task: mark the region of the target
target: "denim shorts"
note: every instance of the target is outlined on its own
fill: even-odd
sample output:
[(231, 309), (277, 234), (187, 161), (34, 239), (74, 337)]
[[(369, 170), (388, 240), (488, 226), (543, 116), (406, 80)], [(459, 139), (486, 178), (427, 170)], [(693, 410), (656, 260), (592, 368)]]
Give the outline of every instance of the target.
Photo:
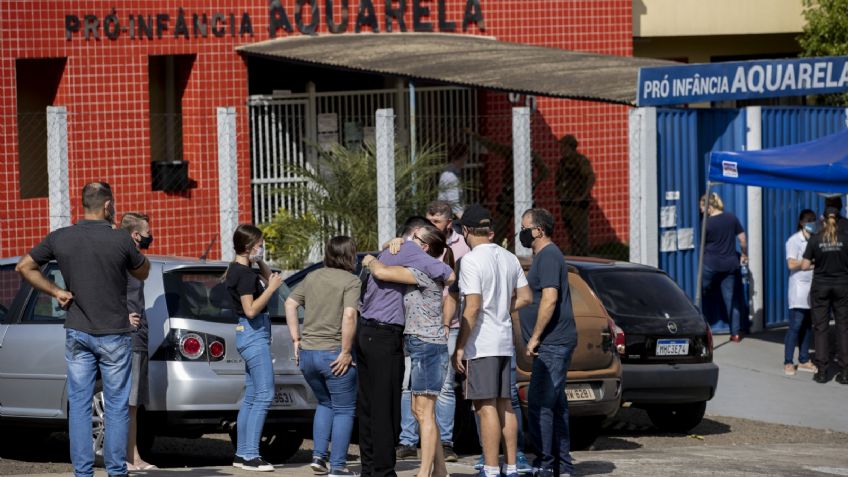
[(447, 344), (437, 344), (423, 341), (411, 335), (405, 335), (405, 346), (411, 362), (409, 389), (413, 394), (439, 395), (444, 384), (449, 360)]

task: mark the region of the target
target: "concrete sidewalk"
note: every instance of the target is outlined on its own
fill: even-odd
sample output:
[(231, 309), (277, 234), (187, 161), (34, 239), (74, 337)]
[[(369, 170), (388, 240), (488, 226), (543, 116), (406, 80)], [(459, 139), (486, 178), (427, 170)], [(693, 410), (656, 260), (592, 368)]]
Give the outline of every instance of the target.
[(708, 404), (707, 415), (738, 417), (768, 422), (848, 432), (848, 385), (842, 385), (833, 380), (825, 384), (814, 383), (812, 373), (800, 372), (793, 376), (785, 376), (783, 369), (784, 346), (783, 341), (785, 330), (772, 330), (746, 337), (739, 343), (729, 342), (729, 336), (716, 336), (714, 359), (720, 368), (718, 389), (715, 397)]

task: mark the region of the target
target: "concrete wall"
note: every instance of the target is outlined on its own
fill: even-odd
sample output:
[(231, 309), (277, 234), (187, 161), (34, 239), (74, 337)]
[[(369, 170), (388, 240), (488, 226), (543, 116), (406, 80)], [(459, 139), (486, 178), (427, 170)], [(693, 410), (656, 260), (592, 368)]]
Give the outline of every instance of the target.
[(802, 0), (633, 0), (633, 37), (656, 37), (780, 33), (795, 33), (800, 32), (804, 24)]

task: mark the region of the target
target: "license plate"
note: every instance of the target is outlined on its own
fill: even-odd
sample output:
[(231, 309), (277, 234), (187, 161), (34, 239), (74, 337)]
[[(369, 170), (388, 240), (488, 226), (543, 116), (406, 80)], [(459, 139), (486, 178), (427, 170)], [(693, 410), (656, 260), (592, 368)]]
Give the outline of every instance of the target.
[(295, 393), (285, 390), (280, 387), (276, 387), (275, 394), (272, 402), (272, 406), (277, 407), (291, 407), (296, 404)]
[(567, 399), (569, 401), (586, 401), (595, 400), (595, 394), (590, 384), (577, 384), (575, 385), (568, 385), (565, 390)]
[(677, 356), (688, 355), (689, 349), (689, 339), (657, 339), (656, 356)]

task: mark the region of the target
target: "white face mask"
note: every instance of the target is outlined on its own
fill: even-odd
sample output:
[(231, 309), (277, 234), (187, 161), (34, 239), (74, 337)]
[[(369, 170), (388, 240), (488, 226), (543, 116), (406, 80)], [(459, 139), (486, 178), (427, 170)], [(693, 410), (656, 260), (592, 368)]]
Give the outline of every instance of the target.
[(256, 261), (260, 259), (264, 258), (265, 252), (265, 250), (264, 245), (260, 245), (254, 249), (254, 255), (252, 255), (248, 258), (252, 261)]

